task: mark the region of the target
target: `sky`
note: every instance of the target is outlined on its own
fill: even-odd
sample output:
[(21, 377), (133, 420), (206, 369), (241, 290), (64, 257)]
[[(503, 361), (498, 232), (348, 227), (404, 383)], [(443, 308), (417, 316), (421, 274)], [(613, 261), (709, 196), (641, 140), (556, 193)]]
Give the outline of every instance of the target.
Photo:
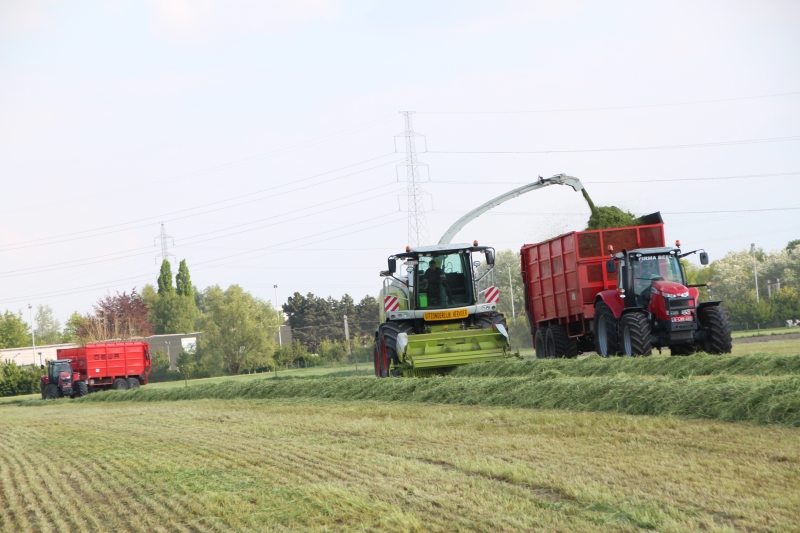
[[(62, 323), (74, 311), (86, 314), (100, 297), (155, 283), (160, 263), (162, 222), (172, 260), (186, 260), (196, 287), (239, 285), (266, 300), (282, 302), (295, 292), (356, 299), (378, 293), (387, 257), (409, 245), (404, 137), (404, 111), (410, 111), (418, 147), (428, 243), (435, 243), (460, 215), (511, 189), (561, 172), (580, 179), (597, 205), (615, 205), (639, 215), (661, 210), (668, 240), (680, 239), (685, 249), (706, 248), (712, 260), (754, 244), (769, 251), (800, 237), (800, 2), (386, 2), (213, 0), (85, 1), (0, 0), (0, 311), (50, 305)], [(590, 211), (579, 193), (554, 185), (510, 201), (469, 223), (454, 240), (510, 249), (585, 227)]]

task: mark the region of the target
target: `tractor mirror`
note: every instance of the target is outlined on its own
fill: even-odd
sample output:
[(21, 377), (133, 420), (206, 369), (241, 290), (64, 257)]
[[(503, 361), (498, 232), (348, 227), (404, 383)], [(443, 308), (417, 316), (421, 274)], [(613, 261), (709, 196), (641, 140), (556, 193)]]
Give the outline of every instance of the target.
[(616, 262), (613, 260), (608, 260), (606, 263), (606, 269), (607, 273), (611, 274), (616, 272)]
[(394, 258), (389, 258), (388, 261), (388, 270), (391, 274), (392, 273), (396, 272), (396, 259)]
[(45, 367), (42, 363), (42, 365), (40, 365), (40, 367), (43, 371), (45, 368)]
[(704, 265), (708, 265), (709, 263), (708, 254), (705, 252), (700, 252), (699, 256), (701, 264)]
[(486, 249), (485, 252), (486, 261), (488, 265), (494, 265), (495, 262), (494, 251), (490, 249)]

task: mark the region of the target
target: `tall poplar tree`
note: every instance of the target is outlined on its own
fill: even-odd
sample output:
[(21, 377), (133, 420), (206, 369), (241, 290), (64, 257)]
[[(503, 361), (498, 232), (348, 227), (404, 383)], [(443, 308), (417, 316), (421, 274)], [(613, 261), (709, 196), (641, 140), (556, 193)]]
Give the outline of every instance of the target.
[(188, 267), (184, 258), (180, 263), (178, 272), (176, 276), (176, 290), (177, 294), (182, 296), (193, 297), (193, 291)]
[(161, 266), (160, 273), (157, 280), (158, 290), (158, 295), (163, 295), (174, 292), (174, 288), (172, 284), (172, 280), (171, 265), (167, 259), (163, 259)]

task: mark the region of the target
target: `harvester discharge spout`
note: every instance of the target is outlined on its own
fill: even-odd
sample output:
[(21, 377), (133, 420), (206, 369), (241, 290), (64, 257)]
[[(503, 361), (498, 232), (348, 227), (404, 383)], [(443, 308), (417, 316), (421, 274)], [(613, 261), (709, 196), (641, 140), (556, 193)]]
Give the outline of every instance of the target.
[(533, 191), (551, 185), (566, 185), (572, 187), (576, 192), (584, 189), (579, 179), (563, 174), (558, 174), (548, 178), (539, 177), (537, 181), (512, 190), (485, 203), (461, 217), (445, 232), (439, 242), (439, 245), (450, 244), (457, 233), (467, 224), (482, 214), (499, 205), (507, 201), (515, 198), (525, 193)]

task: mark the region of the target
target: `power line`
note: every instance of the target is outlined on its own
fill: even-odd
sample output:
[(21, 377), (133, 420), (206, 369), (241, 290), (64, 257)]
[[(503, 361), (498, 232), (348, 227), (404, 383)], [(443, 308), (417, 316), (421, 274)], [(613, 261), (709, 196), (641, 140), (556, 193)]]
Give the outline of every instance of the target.
[(27, 210), (34, 207), (38, 208), (75, 202), (81, 200), (114, 194), (149, 186), (166, 183), (212, 173), (255, 161), (272, 156), (281, 155), (299, 149), (320, 144), (326, 140), (340, 135), (354, 133), (360, 129), (372, 127), (387, 122), (389, 118), (395, 119), (397, 117), (393, 114), (331, 134), (278, 149), (232, 162), (222, 164), (168, 178), (160, 179), (145, 183), (138, 183), (134, 186), (118, 189), (66, 200), (61, 200), (47, 204), (35, 204), (31, 206), (17, 208), (0, 212), (0, 214), (4, 214)]
[[(704, 177), (692, 178), (655, 179), (651, 180), (622, 180), (600, 181), (582, 181), (585, 185), (604, 184), (632, 184), (637, 183), (642, 184), (664, 182), (686, 182), (716, 180), (745, 179), (772, 177), (786, 177), (800, 175), (800, 171), (796, 172), (792, 172), (765, 174), (757, 174), (734, 176)], [(496, 185), (523, 185), (530, 182), (479, 181), (464, 181), (432, 180), (428, 183), (435, 184), (481, 185)]]
[(517, 114), (588, 111), (618, 110), (663, 107), (690, 105), (736, 101), (798, 95), (800, 92), (789, 92), (766, 95), (740, 97), (723, 99), (705, 100), (671, 103), (653, 104), (649, 104), (629, 106), (620, 106), (585, 108), (572, 108), (539, 110), (495, 111), (421, 111), (420, 114)]
[[(128, 231), (149, 226), (152, 222), (130, 227), (120, 227), (147, 221), (157, 220), (165, 215), (157, 215), (132, 221), (50, 237), (29, 240), (6, 245), (0, 245), (1, 251), (7, 251), (27, 248), (44, 245), (54, 244), (50, 242), (40, 242), (56, 240), (58, 244), (65, 242), (111, 234), (123, 231)], [(174, 213), (182, 213), (243, 198), (249, 198), (248, 200), (218, 208), (198, 212), (179, 217), (167, 218), (167, 222), (174, 221), (210, 213), (276, 197), (334, 181), (396, 163), (401, 160), (393, 160), (386, 163), (329, 179), (317, 183), (279, 192), (267, 197), (252, 199), (252, 196), (287, 186), (283, 184), (242, 195), (172, 212)], [(389, 153), (378, 157), (298, 180), (293, 180), (289, 183), (295, 184), (303, 182), (389, 156), (395, 153)], [(95, 233), (69, 239), (64, 238), (92, 232), (102, 231), (111, 228), (121, 228), (104, 233)]]
[(639, 147), (595, 149), (546, 150), (536, 151), (429, 151), (426, 153), (435, 154), (541, 154), (564, 153), (582, 153), (605, 152), (637, 151), (656, 150), (726, 146), (792, 141), (800, 139), (800, 136), (789, 136), (772, 138), (704, 143)]

